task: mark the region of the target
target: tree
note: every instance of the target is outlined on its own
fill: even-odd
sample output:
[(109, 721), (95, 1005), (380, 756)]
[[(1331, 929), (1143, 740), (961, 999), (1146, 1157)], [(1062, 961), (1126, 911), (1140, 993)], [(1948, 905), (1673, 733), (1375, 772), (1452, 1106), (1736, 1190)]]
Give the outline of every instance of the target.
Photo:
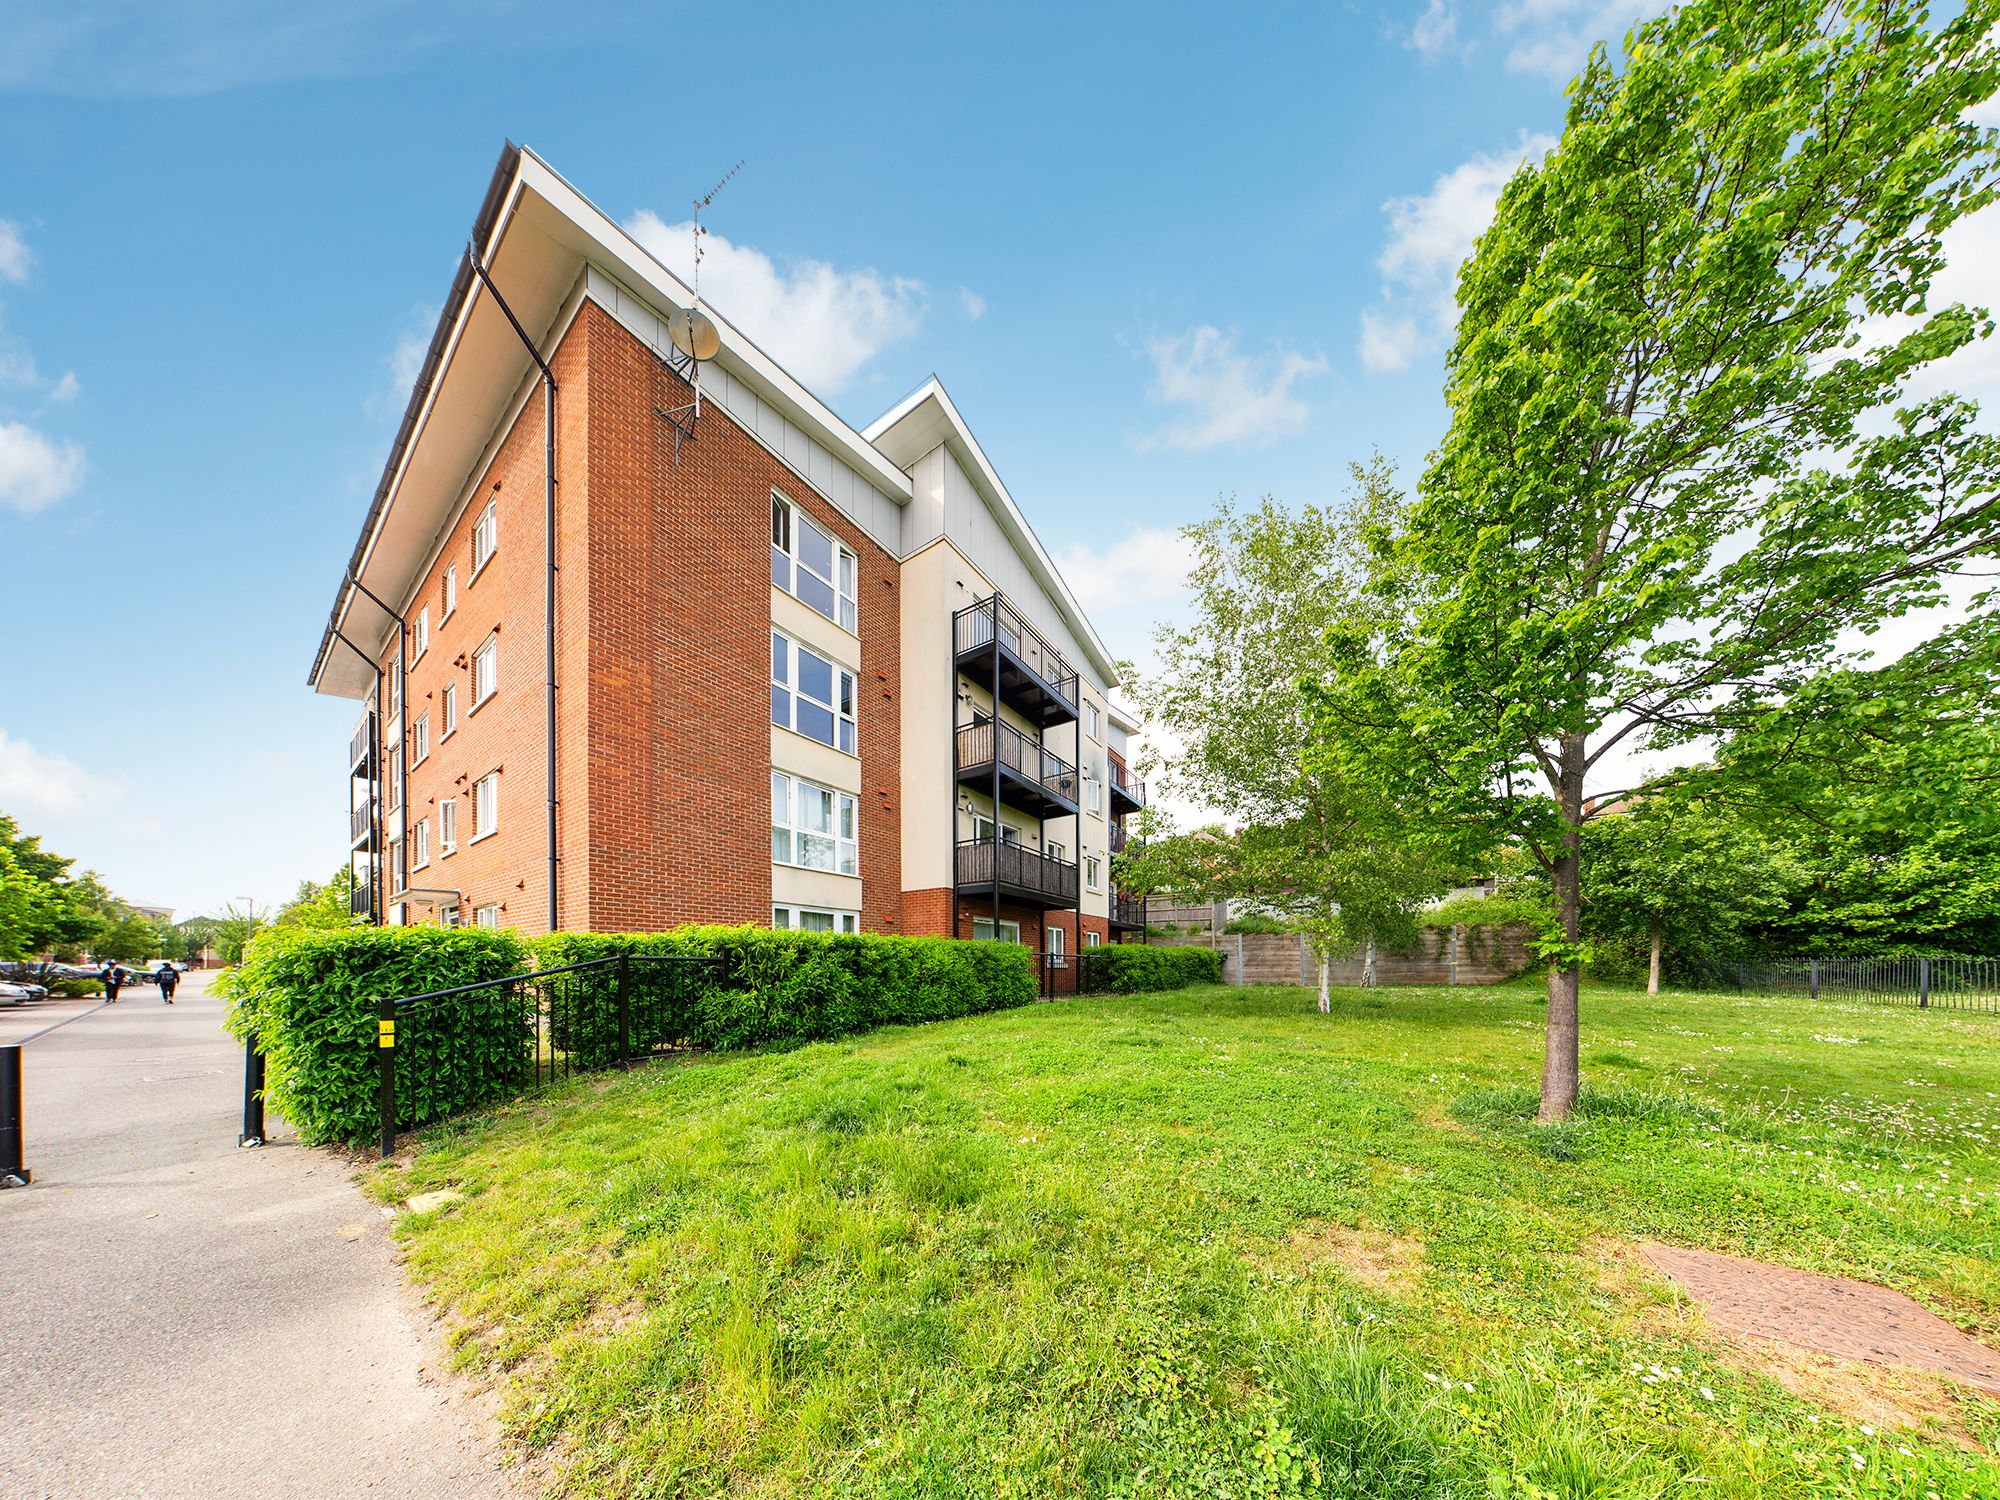
[(267, 917), (258, 911), (253, 901), (240, 908), (233, 903), (226, 903), (221, 914), (204, 918), (209, 930), (208, 941), (224, 964), (232, 966), (241, 962), (245, 951), (259, 927), (268, 921)]
[(118, 903), (92, 871), (74, 877), (69, 872), (74, 861), (42, 849), (39, 836), (23, 834), (14, 819), (0, 813), (0, 916), (0, 956), (20, 956), (50, 952), (61, 958), (74, 958), (90, 945), (118, 913)]
[(1448, 432), (1423, 476), (1394, 574), (1431, 580), (1385, 670), (1351, 659), (1325, 700), (1336, 735), (1376, 728), (1388, 770), (1452, 819), (1524, 839), (1550, 877), (1555, 911), (1540, 1119), (1562, 1119), (1577, 1097), (1582, 831), (1612, 754), (1622, 746), (1664, 748), (1726, 732), (1740, 716), (1789, 699), (1839, 657), (1848, 635), (1941, 599), (1944, 581), (2000, 544), (2000, 444), (1973, 428), (1971, 408), (1947, 397), (1898, 408), (1910, 375), (1992, 330), (1984, 312), (1927, 306), (1945, 229), (1995, 198), (1995, 137), (1966, 118), (2000, 80), (1994, 35), (2000, 0), (1970, 0), (1950, 23), (1932, 30), (1916, 0), (1841, 0), (1822, 6), (1694, 0), (1630, 33), (1620, 68), (1600, 46), (1572, 87), (1560, 144), (1511, 181), (1458, 282), (1459, 330), (1447, 364)]
[(1582, 905), (1586, 935), (1630, 935), (1645, 942), (1648, 952), (1648, 993), (1658, 994), (1666, 944), (1705, 940), (1713, 945), (1731, 945), (1745, 928), (1781, 914), (1806, 873), (1790, 853), (1743, 821), (1702, 803), (1660, 795), (1646, 798), (1632, 810), (1586, 824), (1582, 841)]
[(122, 906), (117, 915), (111, 919), (93, 941), (92, 953), (95, 958), (125, 964), (138, 964), (168, 955), (173, 945), (170, 930), (163, 923)]
[(1121, 857), (1117, 878), (1130, 889), (1185, 891), (1253, 898), (1308, 932), (1320, 954), (1320, 1009), (1329, 1009), (1327, 959), (1333, 952), (1363, 949), (1370, 974), (1376, 944), (1411, 935), (1413, 907), (1449, 884), (1431, 828), (1370, 782), (1313, 756), (1319, 730), (1304, 682), (1323, 669), (1329, 635), (1378, 639), (1396, 602), (1372, 586), (1375, 530), (1393, 529), (1405, 501), (1381, 458), (1353, 469), (1349, 505), (1288, 510), (1269, 498), (1245, 514), (1224, 503), (1213, 517), (1184, 531), (1195, 555), (1189, 581), (1195, 617), (1186, 628), (1160, 627), (1158, 671), (1139, 677), (1132, 690), (1151, 720), (1180, 746), (1161, 783), (1165, 791), (1222, 812), (1239, 830), (1232, 838), (1148, 836), (1144, 852)]
[(356, 922), (350, 903), (353, 880), (350, 866), (341, 865), (325, 884), (305, 880), (301, 882), (295, 895), (281, 906), (272, 921), (275, 926), (335, 929), (351, 927)]

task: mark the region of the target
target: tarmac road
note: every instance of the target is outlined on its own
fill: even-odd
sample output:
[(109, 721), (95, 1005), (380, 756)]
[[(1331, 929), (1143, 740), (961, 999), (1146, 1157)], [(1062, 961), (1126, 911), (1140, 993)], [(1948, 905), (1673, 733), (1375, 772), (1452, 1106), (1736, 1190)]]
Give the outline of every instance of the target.
[(80, 1018), (24, 1046), (24, 1111), (32, 1186), (0, 1194), (0, 1495), (9, 1500), (151, 1500), (373, 1496), (520, 1499), (529, 1487), (500, 1465), (490, 1417), (445, 1379), (429, 1325), (396, 1264), (383, 1211), (360, 1193), (342, 1159), (298, 1144), (274, 1117), (274, 1144), (240, 1151), (242, 1052), (221, 1028), (223, 1006), (194, 974), (168, 1008), (151, 985), (129, 988), (116, 1006), (52, 1002), (0, 1012), (0, 1044), (71, 1014)]

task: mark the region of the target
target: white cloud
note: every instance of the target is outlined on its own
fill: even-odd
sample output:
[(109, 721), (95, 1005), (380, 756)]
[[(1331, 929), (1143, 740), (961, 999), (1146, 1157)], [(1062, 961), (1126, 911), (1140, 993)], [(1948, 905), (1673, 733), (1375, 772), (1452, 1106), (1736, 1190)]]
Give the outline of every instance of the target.
[(419, 333), (407, 335), (399, 339), (388, 357), (392, 384), (396, 393), (406, 400), (414, 386), (429, 348), (429, 335)]
[(988, 305), (984, 298), (968, 288), (961, 287), (958, 296), (959, 303), (962, 310), (969, 319), (976, 321), (985, 315)]
[(26, 341), (0, 327), (0, 384), (31, 386), (38, 383), (39, 375), (31, 350)]
[(0, 220), (0, 280), (18, 284), (27, 279), (32, 262), (32, 255), (18, 224), (8, 220)]
[(1458, 17), (1455, 5), (1449, 0), (1429, 0), (1427, 7), (1412, 27), (1406, 44), (1427, 58), (1433, 59), (1441, 55), (1457, 37)]
[[(918, 331), (928, 306), (929, 290), (921, 281), (888, 276), (872, 268), (842, 271), (823, 261), (803, 259), (780, 268), (767, 254), (709, 231), (705, 236), (700, 288), (703, 301), (759, 344), (808, 387), (829, 394), (842, 390), (879, 350)], [(625, 227), (652, 254), (685, 281), (692, 279), (692, 227), (686, 223), (668, 225), (650, 211), (641, 211)]]
[(124, 781), (97, 776), (59, 754), (43, 752), (0, 729), (0, 809), (25, 820), (67, 818), (93, 811), (124, 793)]
[[(1946, 263), (1933, 282), (1928, 305), (1937, 310), (1958, 303), (2000, 314), (2000, 236), (2000, 204), (1960, 220), (1942, 234)], [(1906, 389), (1906, 399), (1917, 401), (1949, 390), (1979, 403), (1987, 427), (1991, 428), (2000, 417), (2000, 336), (1981, 339), (1918, 372)], [(1916, 328), (1918, 318), (1897, 316), (1869, 319), (1861, 328), (1862, 348), (1876, 349)]]
[(0, 507), (10, 507), (24, 514), (32, 514), (57, 502), (81, 484), (85, 468), (84, 448), (74, 442), (55, 443), (36, 430), (21, 423), (0, 423)]
[(54, 403), (64, 403), (75, 399), (80, 393), (80, 382), (72, 370), (66, 373), (53, 385), (48, 394), (48, 400)]
[(1180, 531), (1149, 526), (1136, 528), (1124, 538), (1102, 551), (1085, 545), (1065, 549), (1056, 560), (1062, 576), (1080, 596), (1091, 600), (1094, 615), (1178, 600), (1185, 589), (1194, 552)]
[(1182, 417), (1142, 439), (1139, 447), (1199, 450), (1230, 444), (1261, 444), (1304, 430), (1309, 408), (1291, 389), (1298, 380), (1323, 373), (1329, 368), (1324, 356), (1309, 356), (1275, 346), (1267, 356), (1246, 355), (1237, 350), (1237, 333), (1202, 324), (1179, 335), (1148, 340), (1146, 351), (1154, 365), (1154, 378), (1147, 394), (1155, 403), (1183, 408)]
[(1594, 42), (1605, 41), (1617, 56), (1625, 34), (1635, 22), (1668, 9), (1665, 0), (1510, 0), (1496, 15), (1496, 30), (1512, 38), (1506, 62), (1511, 71), (1536, 74), (1558, 82), (1566, 82), (1580, 70)]
[(1478, 155), (1439, 176), (1427, 193), (1390, 199), (1383, 205), (1390, 235), (1377, 263), (1383, 278), (1382, 305), (1362, 313), (1359, 347), (1364, 367), (1375, 374), (1407, 369), (1419, 355), (1445, 346), (1456, 324), (1456, 272), (1491, 219), (1500, 193), (1522, 162), (1538, 158), (1555, 144), (1554, 136), (1524, 133), (1513, 150)]

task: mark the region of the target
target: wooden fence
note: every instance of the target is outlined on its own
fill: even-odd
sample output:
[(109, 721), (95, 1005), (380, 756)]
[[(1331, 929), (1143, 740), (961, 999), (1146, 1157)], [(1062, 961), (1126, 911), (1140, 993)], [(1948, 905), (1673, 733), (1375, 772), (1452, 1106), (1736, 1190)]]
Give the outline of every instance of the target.
[[(1529, 945), (1534, 929), (1526, 923), (1494, 927), (1423, 928), (1417, 950), (1406, 955), (1378, 951), (1375, 966), (1378, 985), (1489, 985), (1509, 980), (1530, 966)], [(1318, 984), (1317, 957), (1309, 941), (1298, 933), (1153, 935), (1146, 940), (1155, 946), (1198, 946), (1215, 948), (1223, 954), (1223, 980), (1233, 985)], [(1336, 958), (1330, 965), (1330, 981), (1337, 985), (1360, 985), (1365, 965), (1359, 956)]]

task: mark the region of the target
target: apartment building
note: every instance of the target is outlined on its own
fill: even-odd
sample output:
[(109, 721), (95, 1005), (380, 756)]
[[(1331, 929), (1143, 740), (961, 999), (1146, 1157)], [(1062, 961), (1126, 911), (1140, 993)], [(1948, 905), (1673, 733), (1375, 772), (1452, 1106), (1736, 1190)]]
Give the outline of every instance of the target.
[(728, 322), (728, 307), (707, 308), (720, 345), (697, 362), (683, 347), (692, 291), (531, 152), (510, 145), (494, 172), (308, 678), (315, 690), (364, 702), (348, 753), (356, 912), (378, 922), (639, 931), (698, 921), (1015, 940), (1064, 956), (1144, 925), (1144, 908), (1113, 888), (1110, 863), (1146, 793), (1129, 766), (1135, 724), (1110, 707), (1115, 664), (943, 387), (934, 377), (857, 432)]

